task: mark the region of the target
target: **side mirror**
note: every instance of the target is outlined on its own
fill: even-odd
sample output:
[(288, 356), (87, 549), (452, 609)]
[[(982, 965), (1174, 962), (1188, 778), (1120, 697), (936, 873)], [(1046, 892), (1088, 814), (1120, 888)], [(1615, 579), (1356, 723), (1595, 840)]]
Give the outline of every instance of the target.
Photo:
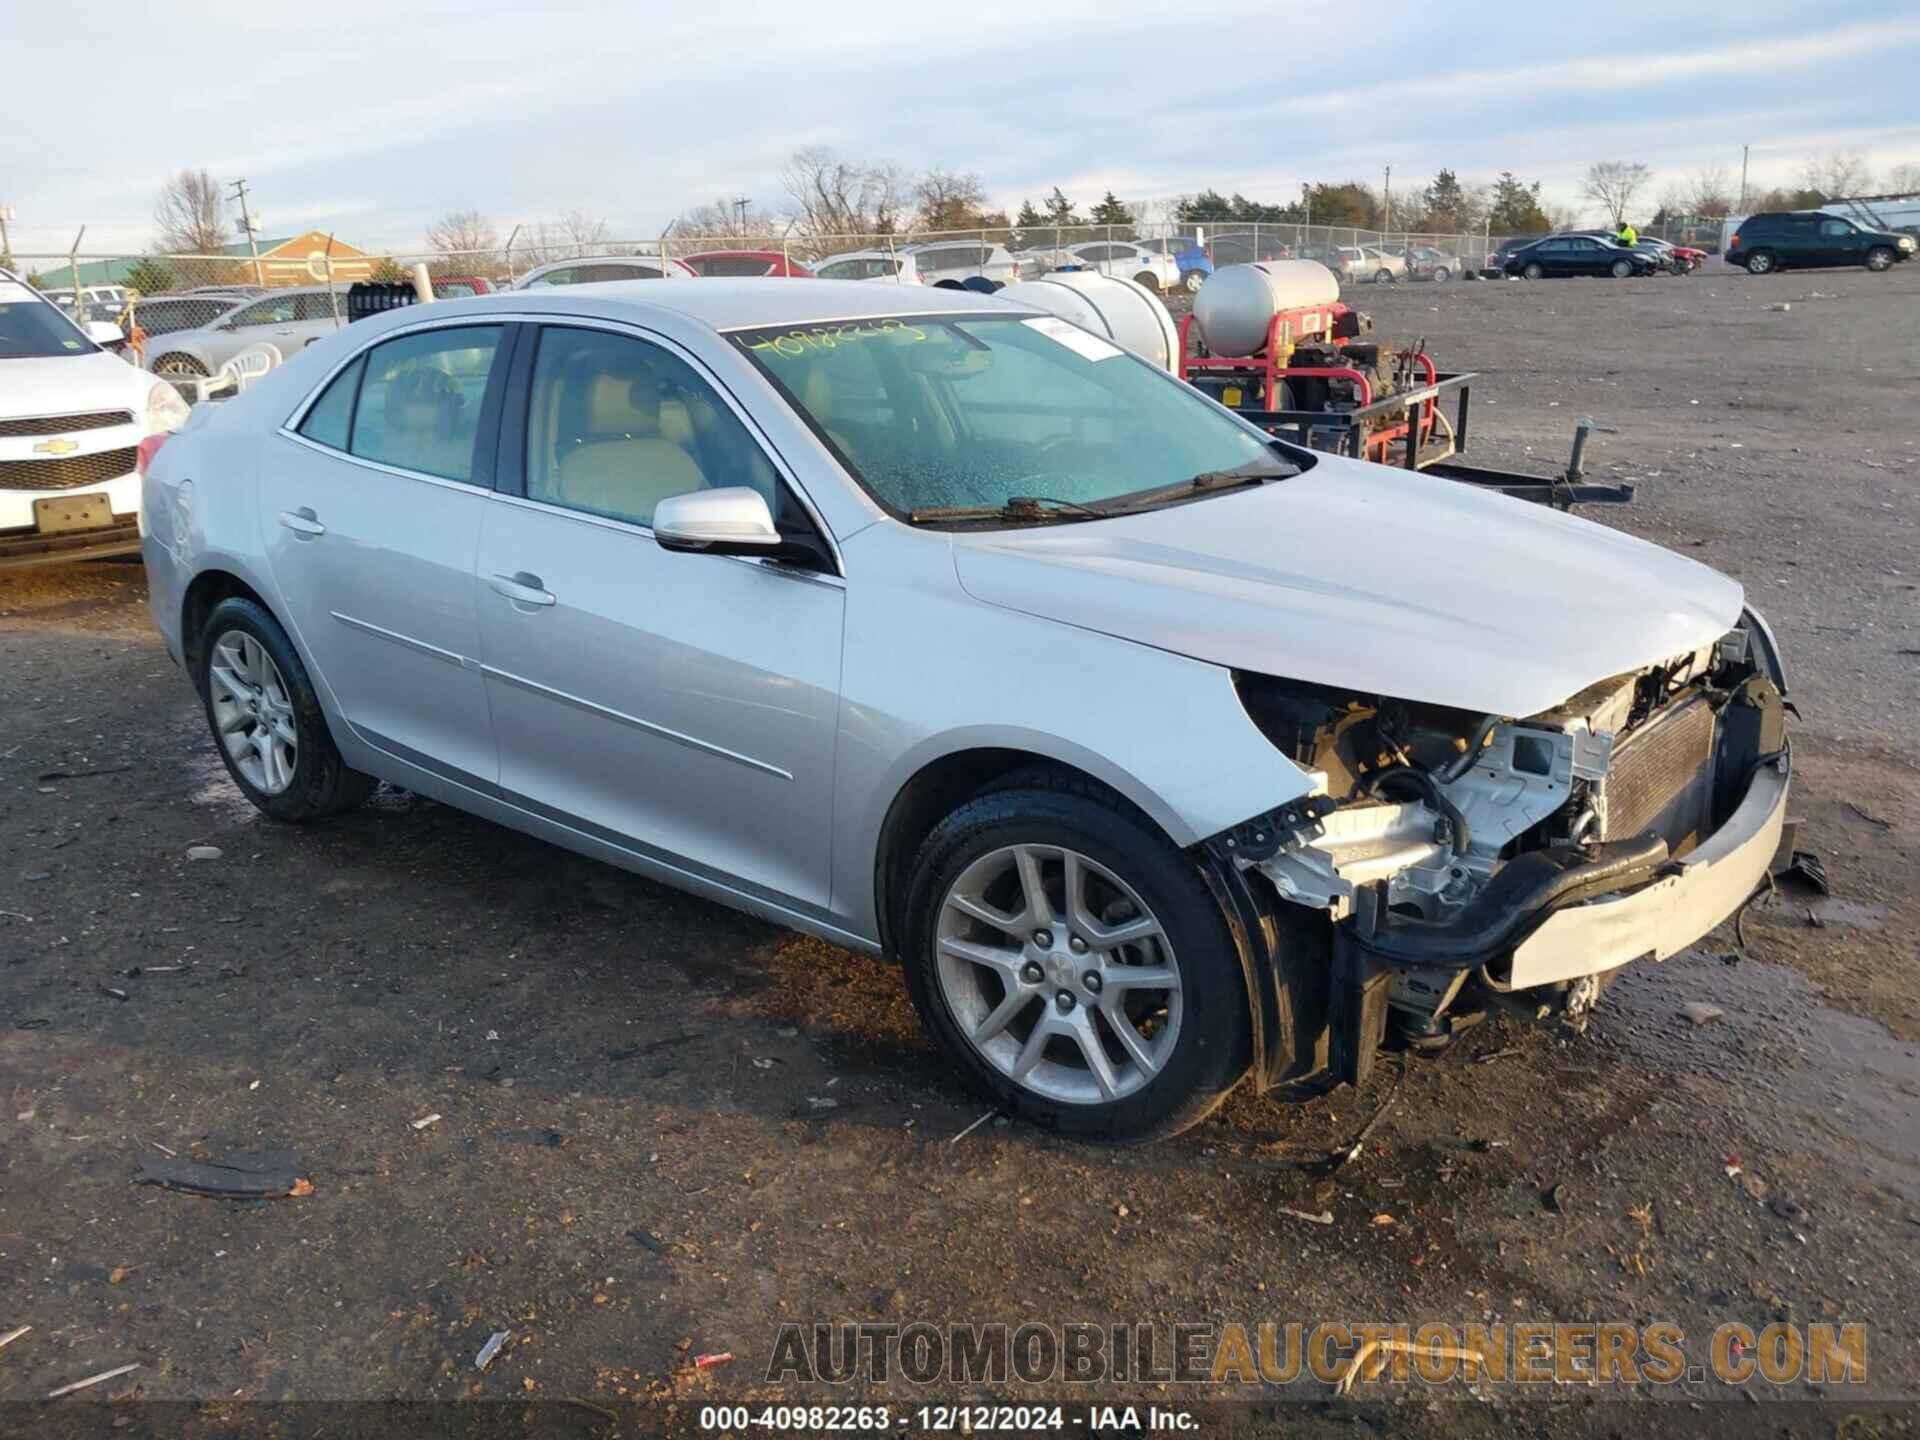
[(88, 321), (84, 327), (88, 338), (98, 345), (109, 346), (122, 343), (126, 337), (118, 326), (109, 321)]
[(721, 554), (765, 554), (777, 551), (783, 542), (766, 501), (758, 491), (747, 487), (725, 487), (696, 491), (664, 499), (655, 508), (652, 525), (656, 541), (667, 550)]

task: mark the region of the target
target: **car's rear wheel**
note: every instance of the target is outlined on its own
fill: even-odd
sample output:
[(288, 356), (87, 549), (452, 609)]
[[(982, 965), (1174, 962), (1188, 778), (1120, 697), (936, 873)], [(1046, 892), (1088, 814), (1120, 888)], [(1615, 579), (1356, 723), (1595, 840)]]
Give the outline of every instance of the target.
[(963, 806), (937, 825), (915, 858), (907, 907), (905, 959), (909, 989), (924, 1022), (974, 1089), (1000, 1110), (1075, 1136), (1144, 1141), (1176, 1133), (1199, 1121), (1225, 1098), (1251, 1064), (1251, 1020), (1241, 962), (1226, 920), (1196, 867), (1124, 801), (1091, 784), (1036, 779), (1031, 786), (991, 793)]
[(1205, 281), (1206, 275), (1198, 270), (1187, 272), (1182, 278), (1182, 285), (1189, 294), (1197, 293)]
[(1374, 279), (1377, 284), (1391, 284), (1395, 278), (1392, 271), (1382, 267), (1376, 273)]
[(1876, 247), (1868, 252), (1865, 263), (1867, 269), (1874, 272), (1882, 272), (1887, 270), (1896, 262), (1893, 250), (1888, 247)]
[(1634, 268), (1633, 264), (1625, 259), (1614, 261), (1610, 269), (1610, 273), (1613, 278), (1627, 278), (1633, 274)]
[(1522, 273), (1527, 280), (1537, 280), (1544, 277), (1545, 272), (1543, 267), (1538, 262), (1530, 262), (1524, 266)]
[(1744, 265), (1750, 274), (1759, 275), (1770, 273), (1776, 268), (1776, 260), (1773, 252), (1766, 250), (1756, 250), (1745, 258)]
[(1135, 282), (1155, 294), (1160, 293), (1162, 286), (1158, 276), (1151, 271), (1141, 271), (1133, 277)]
[(1443, 283), (1449, 281), (1452, 273), (1449, 268), (1443, 266), (1434, 268), (1432, 279), (1437, 283)]
[(206, 366), (192, 356), (176, 352), (163, 355), (152, 363), (151, 372), (160, 376), (207, 377), (210, 373)]
[(273, 818), (297, 823), (359, 806), (378, 782), (346, 765), (334, 743), (310, 679), (282, 628), (259, 603), (237, 596), (216, 605), (200, 634), (196, 678), (213, 735), (229, 774), (252, 804)]

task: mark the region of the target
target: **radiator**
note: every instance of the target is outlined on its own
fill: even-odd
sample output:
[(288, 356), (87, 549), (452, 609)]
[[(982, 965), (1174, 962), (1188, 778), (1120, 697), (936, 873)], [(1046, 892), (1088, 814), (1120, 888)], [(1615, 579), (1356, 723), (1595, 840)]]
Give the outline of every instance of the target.
[(1602, 839), (1625, 839), (1651, 830), (1667, 839), (1671, 854), (1684, 854), (1711, 830), (1716, 717), (1706, 698), (1696, 695), (1650, 720), (1613, 750), (1608, 772), (1598, 787), (1597, 808)]

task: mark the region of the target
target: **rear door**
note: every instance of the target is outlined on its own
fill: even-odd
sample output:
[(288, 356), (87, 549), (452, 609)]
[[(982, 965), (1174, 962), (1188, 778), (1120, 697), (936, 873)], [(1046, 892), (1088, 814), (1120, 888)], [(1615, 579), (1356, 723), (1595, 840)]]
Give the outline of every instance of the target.
[(315, 400), (273, 439), (260, 467), (262, 537), (283, 610), (315, 674), (355, 732), (369, 745), (464, 784), (490, 786), (497, 777), (497, 760), (481, 674), (473, 565), (493, 476), (497, 414), (511, 327), (467, 321), (417, 326), (372, 346), (335, 374)]
[(749, 485), (767, 498), (784, 528), (814, 524), (743, 413), (690, 354), (647, 332), (586, 321), (529, 328), (516, 363), (502, 430), (502, 492), (487, 503), (477, 568), (485, 694), (499, 740), (501, 788), (511, 802), (656, 861), (780, 903), (825, 911), (830, 890), (829, 834), (844, 592), (841, 578), (774, 562), (665, 551), (648, 528), (659, 501), (700, 488)]

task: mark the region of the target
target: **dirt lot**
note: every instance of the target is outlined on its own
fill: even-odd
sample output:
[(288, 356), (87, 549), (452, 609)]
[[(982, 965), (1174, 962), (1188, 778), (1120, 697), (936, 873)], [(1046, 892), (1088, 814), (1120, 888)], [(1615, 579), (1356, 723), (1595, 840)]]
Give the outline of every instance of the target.
[[(1590, 468), (1639, 485), (1631, 509), (1594, 514), (1737, 575), (1777, 628), (1795, 680), (1800, 843), (1825, 859), (1834, 898), (1782, 897), (1693, 953), (1617, 983), (1584, 1036), (1494, 1022), (1439, 1060), (1387, 1062), (1371, 1087), (1290, 1106), (1243, 1097), (1183, 1140), (1143, 1151), (1085, 1148), (982, 1117), (922, 1041), (896, 972), (404, 795), (322, 828), (280, 828), (255, 817), (224, 777), (189, 689), (148, 626), (138, 565), (65, 568), (0, 579), (0, 1328), (34, 1327), (0, 1354), (0, 1402), (32, 1402), (59, 1385), (136, 1361), (141, 1368), (39, 1413), (34, 1425), (116, 1401), (125, 1431), (251, 1432), (260, 1400), (558, 1400), (539, 1422), (588, 1434), (690, 1430), (713, 1399), (884, 1400), (908, 1409), (978, 1395), (1175, 1403), (1222, 1393), (1162, 1385), (813, 1386), (764, 1380), (781, 1321), (1175, 1322), (1676, 1321), (1698, 1366), (1715, 1325), (1857, 1321), (1869, 1327), (1867, 1385), (1364, 1385), (1347, 1401), (1316, 1380), (1233, 1392), (1261, 1408), (1209, 1416), (1333, 1433), (1503, 1433), (1520, 1405), (1542, 1434), (1584, 1429), (1833, 1434), (1843, 1404), (1868, 1403), (1866, 1434), (1912, 1433), (1920, 1354), (1909, 1319), (1920, 1298), (1920, 1002), (1913, 982), (1920, 907), (1920, 267), (1750, 279), (1717, 266), (1686, 279), (1362, 288), (1383, 337), (1425, 336), (1444, 367), (1476, 369), (1473, 451), (1483, 462), (1554, 469), (1581, 414), (1602, 424)], [(130, 1184), (142, 1159), (292, 1148), (312, 1195), (239, 1205)], [(1394, 1095), (1361, 1158), (1328, 1180), (1312, 1167)], [(496, 1329), (511, 1337), (484, 1374), (473, 1358)], [(1700, 1028), (1680, 1016), (1694, 999), (1727, 1011)], [(26, 1432), (26, 1412), (0, 1407), (0, 1431)]]

